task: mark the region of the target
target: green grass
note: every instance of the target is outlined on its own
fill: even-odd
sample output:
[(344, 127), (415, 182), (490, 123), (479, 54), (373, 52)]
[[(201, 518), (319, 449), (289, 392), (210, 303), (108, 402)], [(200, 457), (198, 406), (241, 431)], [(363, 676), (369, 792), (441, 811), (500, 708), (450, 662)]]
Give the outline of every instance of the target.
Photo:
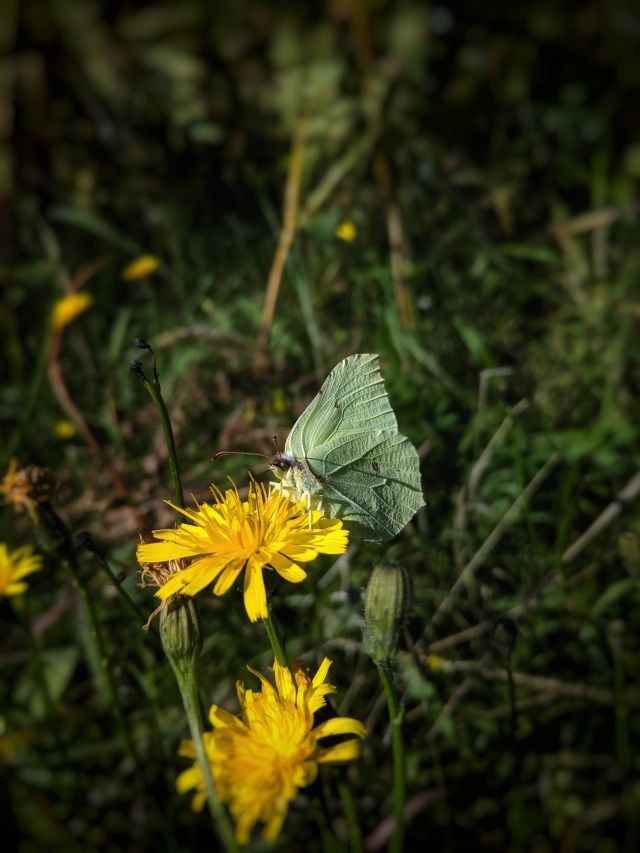
[[(456, 10), (400, 1), (365, 15), (362, 28), (315, 3), (291, 16), (283, 4), (238, 3), (224, 13), (199, 2), (140, 7), (111, 1), (15, 5), (9, 48), (20, 71), (3, 81), (14, 124), (0, 172), (4, 194), (13, 191), (2, 292), (2, 450), (56, 472), (56, 511), (73, 533), (86, 529), (146, 619), (157, 603), (151, 590), (138, 588), (137, 534), (175, 522), (163, 501), (173, 496), (166, 451), (153, 405), (127, 363), (148, 358), (132, 344), (141, 335), (152, 342), (176, 439), (185, 493), (206, 501), (210, 484), (247, 483), (247, 469), (265, 479), (269, 461), (233, 456), (211, 461), (220, 449), (272, 454), (335, 363), (351, 352), (377, 352), (399, 425), (420, 450), (426, 506), (396, 541), (382, 547), (356, 545), (343, 560), (319, 559), (301, 586), (281, 586), (274, 606), (290, 652), (314, 667), (329, 655), (338, 711), (365, 721), (370, 732), (360, 762), (330, 771), (295, 801), (275, 850), (350, 849), (339, 783), (348, 779), (367, 851), (381, 848), (375, 831), (391, 813), (392, 755), (383, 693), (373, 664), (361, 651), (361, 591), (379, 558), (402, 562), (413, 576), (414, 602), (394, 674), (404, 704), (409, 806), (406, 849), (635, 851), (639, 844), (640, 599), (633, 533), (640, 534), (638, 494), (640, 389), (638, 210), (638, 14), (618, 3), (455, 6)], [(210, 820), (175, 792), (178, 741), (188, 735), (178, 691), (153, 629), (146, 635), (99, 559), (83, 552), (79, 569), (94, 605), (117, 696), (140, 768), (137, 772), (87, 650), (86, 611), (65, 567), (49, 555), (19, 608), (0, 601), (0, 716), (7, 732), (25, 735), (3, 774), (2, 829), (18, 836), (21, 853), (60, 847), (71, 850), (216, 849)], [(235, 710), (235, 681), (251, 682), (246, 663), (265, 671), (272, 657), (263, 628), (248, 622), (238, 589), (221, 598), (200, 593), (205, 640), (199, 671), (202, 703)], [(57, 298), (82, 283), (95, 304), (65, 330), (58, 362), (66, 391), (104, 456), (99, 458), (80, 432), (62, 440), (54, 426), (70, 412), (52, 375), (47, 318)], [(287, 185), (297, 185), (299, 226), (290, 244), (265, 347), (257, 349), (269, 273), (281, 235)], [(0, 538), (13, 549), (37, 539), (27, 515), (0, 512)], [(161, 268), (143, 281), (123, 281), (120, 270), (142, 252), (160, 257)], [(357, 240), (343, 243), (334, 232), (345, 218), (356, 224)], [(613, 502), (602, 529), (569, 550)], [(303, 164), (294, 178), (294, 138)]]

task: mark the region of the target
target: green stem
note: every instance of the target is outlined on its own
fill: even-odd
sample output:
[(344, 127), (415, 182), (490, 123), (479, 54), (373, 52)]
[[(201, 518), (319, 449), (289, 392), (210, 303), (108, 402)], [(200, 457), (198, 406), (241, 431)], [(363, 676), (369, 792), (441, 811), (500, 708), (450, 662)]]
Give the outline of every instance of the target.
[[(92, 597), (80, 570), (75, 551), (68, 528), (57, 515), (48, 502), (40, 506), (40, 523), (37, 528), (44, 550), (54, 554), (71, 578), (83, 606), (83, 611), (88, 623), (85, 646), (88, 662), (94, 674), (96, 686), (115, 718), (121, 743), (125, 752), (131, 760), (143, 789), (145, 785), (144, 773), (135, 750), (115, 686), (101, 635), (99, 622)], [(168, 848), (172, 851), (180, 850), (171, 825), (153, 797), (146, 796), (162, 828)]]
[(31, 625), (30, 603), (29, 596), (25, 595), (21, 601), (17, 601), (14, 610), (28, 639), (31, 651), (31, 655), (37, 670), (37, 679), (41, 692), (43, 707), (46, 717), (52, 720), (55, 714), (55, 706), (46, 674), (45, 666), (43, 660), (43, 651), (41, 638), (33, 632)]
[[(108, 560), (98, 555), (96, 555), (100, 563), (105, 570), (119, 594), (123, 599), (131, 612), (139, 622), (141, 627), (145, 626), (147, 622), (147, 618), (140, 607), (134, 600), (128, 591), (123, 585), (112, 568)], [(155, 633), (151, 635), (155, 641), (159, 641), (159, 636)]]
[(341, 798), (349, 832), (349, 841), (351, 853), (363, 853), (362, 835), (351, 788), (347, 782), (343, 781), (338, 784), (339, 792)]
[(376, 662), (382, 684), (386, 694), (392, 731), (394, 779), (393, 801), (394, 831), (389, 848), (389, 853), (402, 853), (404, 846), (404, 807), (406, 796), (406, 777), (404, 744), (402, 734), (403, 711), (399, 704), (389, 661)]
[(223, 842), (225, 849), (231, 853), (239, 853), (239, 849), (235, 839), (234, 830), (224, 807), (218, 798), (203, 737), (203, 728), (202, 717), (199, 704), (197, 682), (195, 675), (195, 665), (187, 669), (176, 666), (172, 664), (180, 691), (197, 759), (203, 778), (207, 795), (207, 801), (210, 814), (214, 824)]
[(628, 772), (631, 758), (633, 753), (630, 747), (628, 721), (629, 713), (624, 693), (625, 680), (619, 649), (613, 649), (613, 671), (615, 706), (614, 704), (615, 720), (615, 734), (616, 752), (618, 761), (624, 772)]
[(263, 619), (263, 623), (265, 626), (274, 655), (275, 659), (280, 666), (291, 669), (289, 661), (283, 641), (281, 637), (277, 622), (270, 611), (268, 616)]
[[(135, 371), (137, 375), (150, 395), (157, 409), (160, 419), (166, 445), (174, 486), (175, 502), (177, 506), (184, 508), (184, 501), (182, 485), (178, 463), (174, 436), (168, 411), (162, 395), (159, 381), (156, 376), (154, 381), (150, 382), (141, 369)], [(134, 363), (139, 365), (139, 361)]]

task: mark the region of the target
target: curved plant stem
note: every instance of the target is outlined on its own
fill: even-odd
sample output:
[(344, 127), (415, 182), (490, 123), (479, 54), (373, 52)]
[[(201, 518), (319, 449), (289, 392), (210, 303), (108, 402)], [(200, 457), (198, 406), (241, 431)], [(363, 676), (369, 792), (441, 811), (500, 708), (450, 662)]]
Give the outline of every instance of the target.
[[(161, 392), (160, 384), (154, 362), (154, 381), (150, 381), (143, 372), (141, 366), (134, 371), (150, 395), (158, 411), (167, 449), (174, 487), (174, 501), (177, 506), (184, 508), (184, 499), (181, 478), (177, 458), (175, 441), (169, 414)], [(139, 361), (132, 364), (139, 365)]]
[(394, 831), (389, 847), (389, 853), (402, 853), (404, 846), (404, 807), (406, 796), (406, 782), (405, 755), (402, 731), (403, 711), (399, 704), (390, 666), (388, 661), (377, 663), (378, 672), (386, 694), (392, 731), (394, 779), (393, 802), (393, 811), (395, 824)]
[(239, 849), (235, 839), (233, 828), (224, 807), (218, 798), (203, 737), (203, 723), (198, 698), (198, 689), (194, 666), (189, 668), (173, 667), (181, 694), (186, 715), (199, 766), (204, 780), (209, 811), (213, 822), (222, 840), (225, 850), (229, 853), (239, 853)]

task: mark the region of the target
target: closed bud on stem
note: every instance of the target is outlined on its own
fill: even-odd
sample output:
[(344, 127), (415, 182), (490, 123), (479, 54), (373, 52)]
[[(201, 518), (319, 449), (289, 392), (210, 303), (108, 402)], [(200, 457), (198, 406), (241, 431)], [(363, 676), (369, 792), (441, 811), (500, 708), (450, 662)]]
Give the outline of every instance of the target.
[(514, 648), (517, 637), (517, 626), (513, 620), (506, 618), (501, 618), (494, 624), (493, 631), (493, 645), (495, 650), (505, 664), (508, 664)]
[(197, 604), (192, 597), (176, 594), (167, 600), (160, 612), (159, 621), (159, 628), (163, 648), (173, 668), (177, 678), (180, 684), (186, 678), (192, 678), (195, 674), (195, 667), (201, 652), (203, 643), (202, 636), (200, 614)]
[(364, 632), (363, 647), (377, 665), (395, 656), (399, 645), (400, 633), (411, 605), (412, 595), (411, 577), (405, 567), (400, 564), (381, 562), (374, 567), (365, 595)]

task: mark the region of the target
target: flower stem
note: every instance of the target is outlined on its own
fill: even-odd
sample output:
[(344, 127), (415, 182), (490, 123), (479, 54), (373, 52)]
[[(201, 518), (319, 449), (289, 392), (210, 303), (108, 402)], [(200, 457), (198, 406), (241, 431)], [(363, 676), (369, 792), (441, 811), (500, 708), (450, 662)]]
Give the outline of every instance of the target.
[(340, 795), (342, 802), (349, 833), (349, 844), (351, 853), (363, 853), (362, 835), (354, 803), (353, 793), (348, 783), (342, 780), (338, 786)]
[[(107, 559), (97, 555), (101, 565), (109, 577), (117, 591), (128, 607), (130, 611), (136, 618), (139, 622), (141, 627), (146, 626), (147, 618), (140, 607), (134, 600), (114, 571)], [(154, 638), (154, 642), (158, 640), (157, 634), (150, 634)]]
[[(141, 784), (145, 784), (144, 774), (137, 754), (134, 748), (130, 733), (117, 693), (102, 640), (98, 618), (88, 589), (83, 579), (75, 560), (63, 559), (61, 561), (65, 569), (70, 573), (84, 606), (89, 624), (87, 639), (91, 652), (88, 656), (97, 667), (96, 676), (100, 690), (106, 697), (117, 723), (123, 748), (132, 761)], [(160, 822), (168, 849), (175, 851), (180, 850), (172, 830), (164, 814), (153, 797), (147, 794), (147, 798)]]
[(181, 478), (177, 458), (175, 441), (169, 414), (161, 392), (161, 388), (153, 354), (150, 346), (145, 342), (144, 347), (139, 344), (140, 348), (148, 349), (152, 352), (154, 379), (151, 383), (142, 370), (142, 365), (137, 361), (132, 362), (130, 366), (131, 371), (138, 377), (150, 395), (157, 409), (164, 435), (174, 486), (175, 504), (184, 509), (184, 499)]
[(224, 807), (218, 798), (203, 737), (203, 725), (198, 696), (198, 691), (194, 665), (190, 672), (185, 668), (173, 667), (182, 698), (183, 704), (196, 754), (207, 792), (207, 801), (210, 815), (223, 843), (225, 850), (229, 853), (239, 853), (232, 825)]
[(389, 847), (389, 853), (402, 853), (404, 846), (404, 807), (406, 796), (406, 777), (404, 744), (402, 734), (403, 710), (399, 704), (390, 665), (388, 661), (377, 662), (378, 672), (386, 694), (392, 730), (393, 758), (394, 776), (393, 809), (395, 826), (393, 835)]
[(36, 667), (38, 676), (37, 681), (40, 688), (44, 715), (52, 721), (55, 715), (55, 704), (52, 696), (49, 682), (47, 678), (43, 658), (42, 641), (32, 628), (30, 611), (31, 605), (29, 596), (23, 596), (21, 600), (15, 601), (14, 612), (19, 620), (22, 628), (26, 635), (31, 649), (31, 655)]
[(276, 621), (271, 612), (263, 620), (273, 651), (275, 659), (279, 665), (291, 669), (289, 661), (283, 641)]

